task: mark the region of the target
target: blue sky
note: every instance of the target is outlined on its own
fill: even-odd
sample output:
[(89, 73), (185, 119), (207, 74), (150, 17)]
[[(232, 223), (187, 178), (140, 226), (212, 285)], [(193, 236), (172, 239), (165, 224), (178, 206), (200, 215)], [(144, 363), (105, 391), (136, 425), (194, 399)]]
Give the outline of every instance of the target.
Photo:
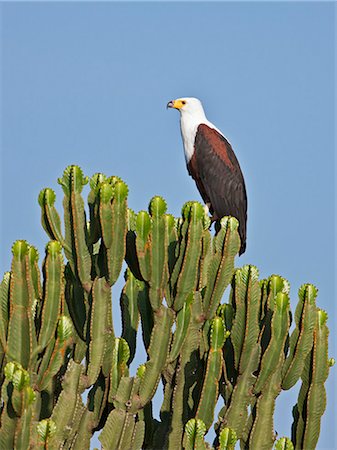
[[(193, 3), (1, 3), (2, 32), (1, 68), (1, 273), (10, 268), (10, 247), (16, 239), (24, 238), (38, 247), (42, 256), (47, 239), (41, 227), (37, 195), (42, 188), (48, 186), (56, 190), (61, 206), (61, 190), (56, 181), (66, 166), (73, 163), (81, 166), (87, 176), (100, 172), (120, 175), (130, 187), (129, 205), (136, 210), (145, 209), (151, 197), (157, 194), (164, 196), (172, 213), (178, 215), (184, 201), (200, 198), (193, 181), (187, 174), (180, 135), (178, 112), (165, 110), (167, 101), (182, 96), (196, 96), (202, 100), (208, 117), (231, 141), (245, 176), (249, 202), (247, 251), (235, 264), (253, 263), (258, 267), (262, 278), (276, 272), (290, 280), (292, 305), (296, 304), (299, 285), (312, 281), (319, 289), (318, 305), (329, 312), (330, 336), (330, 355), (336, 356), (336, 338), (334, 151), (334, 3), (253, 2)], [(328, 408), (323, 423), (319, 449), (337, 449), (337, 441), (333, 439), (333, 382), (336, 393), (336, 369), (332, 369), (328, 386)], [(282, 393), (278, 404), (276, 429), (280, 435), (290, 434), (291, 406), (296, 402), (293, 395)]]

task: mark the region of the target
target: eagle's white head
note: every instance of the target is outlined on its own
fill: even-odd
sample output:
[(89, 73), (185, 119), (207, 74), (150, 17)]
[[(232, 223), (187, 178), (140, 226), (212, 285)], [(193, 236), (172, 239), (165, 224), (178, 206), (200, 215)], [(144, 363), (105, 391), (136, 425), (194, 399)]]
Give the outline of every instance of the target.
[(206, 118), (202, 104), (200, 100), (196, 98), (190, 97), (181, 98), (168, 102), (167, 108), (173, 108), (179, 110), (182, 119), (188, 119), (188, 116), (191, 120), (192, 116), (194, 120), (203, 120)]

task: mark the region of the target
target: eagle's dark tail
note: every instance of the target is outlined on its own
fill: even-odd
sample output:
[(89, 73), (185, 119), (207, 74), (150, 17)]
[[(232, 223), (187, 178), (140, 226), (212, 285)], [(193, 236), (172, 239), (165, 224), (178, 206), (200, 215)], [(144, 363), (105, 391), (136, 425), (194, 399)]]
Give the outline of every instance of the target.
[(245, 252), (246, 248), (246, 243), (245, 239), (243, 242), (241, 235), (240, 234), (241, 242), (241, 246), (239, 252), (239, 256), (240, 256)]

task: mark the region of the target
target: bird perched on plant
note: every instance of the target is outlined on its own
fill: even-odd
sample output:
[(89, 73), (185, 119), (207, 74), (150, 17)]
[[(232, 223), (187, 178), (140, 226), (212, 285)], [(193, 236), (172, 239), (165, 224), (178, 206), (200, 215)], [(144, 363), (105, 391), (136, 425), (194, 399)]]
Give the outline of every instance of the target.
[(168, 102), (167, 107), (176, 109), (180, 111), (180, 123), (186, 162), (188, 171), (196, 183), (198, 189), (204, 201), (208, 206), (214, 222), (224, 216), (233, 216), (239, 220), (239, 232), (241, 243), (239, 254), (245, 253), (246, 245), (247, 199), (245, 184), (242, 172), (239, 163), (229, 142), (221, 132), (206, 118), (203, 107), (199, 99), (195, 98), (182, 98)]

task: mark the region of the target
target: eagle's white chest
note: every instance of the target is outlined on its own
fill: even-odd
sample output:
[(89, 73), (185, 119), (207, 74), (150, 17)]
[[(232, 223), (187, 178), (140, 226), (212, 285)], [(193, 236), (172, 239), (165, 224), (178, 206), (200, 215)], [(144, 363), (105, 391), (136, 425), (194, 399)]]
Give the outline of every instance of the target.
[(191, 159), (194, 152), (195, 139), (197, 131), (197, 129), (200, 123), (190, 120), (186, 120), (182, 117), (180, 122), (182, 139), (183, 139), (184, 151), (186, 163), (188, 163)]

